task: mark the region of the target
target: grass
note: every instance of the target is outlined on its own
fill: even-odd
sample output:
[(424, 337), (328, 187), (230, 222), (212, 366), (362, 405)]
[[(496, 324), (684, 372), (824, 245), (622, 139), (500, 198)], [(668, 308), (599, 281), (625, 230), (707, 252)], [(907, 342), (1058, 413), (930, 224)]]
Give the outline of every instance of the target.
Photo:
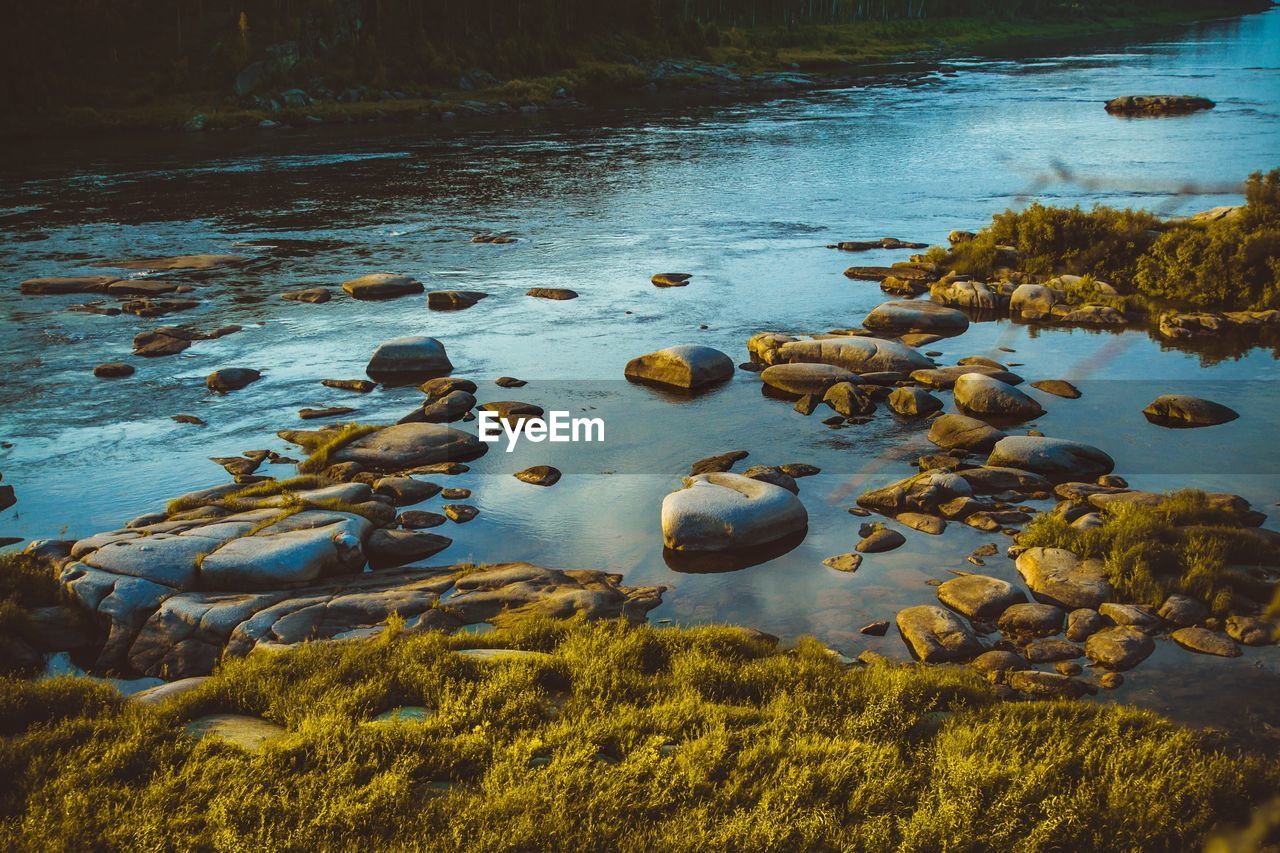
[(1061, 515), (1046, 513), (1033, 518), (1017, 541), (1022, 546), (1064, 548), (1083, 557), (1102, 559), (1109, 580), (1121, 600), (1159, 607), (1170, 593), (1181, 593), (1203, 601), (1218, 615), (1231, 611), (1234, 597), (1239, 595), (1265, 605), (1277, 591), (1276, 587), (1230, 567), (1240, 565), (1280, 566), (1280, 549), (1253, 534), (1230, 513), (1210, 507), (1203, 492), (1188, 490), (1171, 494), (1160, 506), (1152, 507), (1114, 503), (1103, 512), (1103, 525), (1082, 531), (1071, 526)]
[(60, 603), (58, 582), (50, 568), (31, 556), (18, 552), (2, 552), (0, 556), (0, 673), (24, 672), (28, 667), (30, 654), (22, 654), (30, 646), (33, 635), (27, 609), (52, 606)]
[[(68, 679), (0, 682), (0, 775), (13, 781), (0, 790), (0, 845), (11, 849), (164, 847), (193, 849), (752, 849), (1189, 849), (1219, 823), (1246, 825), (1252, 807), (1280, 791), (1280, 766), (1259, 754), (1240, 755), (1146, 711), (1085, 703), (1004, 703), (968, 668), (880, 665), (844, 670), (815, 640), (781, 653), (733, 628), (668, 629), (538, 621), (477, 637), (387, 634), (372, 642), (315, 644), (226, 663), (203, 687), (156, 709), (133, 706), (100, 685)], [(288, 736), (254, 755), (215, 741), (194, 742), (182, 726), (200, 715), (224, 712), (257, 715), (288, 728)], [(488, 666), (450, 653), (452, 647), (480, 642), (551, 652), (551, 659)], [(378, 712), (402, 705), (425, 705), (436, 713), (424, 723), (366, 724)]]
[[(1067, 301), (1108, 304), (1121, 310), (1140, 309), (1153, 313), (1163, 307), (1225, 309), (1266, 309), (1280, 307), (1280, 169), (1250, 175), (1245, 184), (1246, 205), (1237, 216), (1213, 222), (1164, 222), (1149, 212), (1096, 206), (1091, 209), (1053, 207), (1035, 203), (1020, 211), (1007, 210), (994, 216), (991, 224), (972, 240), (946, 250), (934, 247), (926, 257), (948, 269), (985, 280), (998, 280), (1008, 268), (1040, 277), (1067, 274), (1086, 276), (1088, 281), (1068, 287)], [(1098, 279), (1114, 285), (1123, 296), (1106, 298), (1095, 291)]]
[(380, 426), (349, 423), (338, 429), (325, 431), (322, 441), (306, 448), (310, 455), (298, 465), (298, 472), (304, 474), (316, 474), (328, 467), (334, 454), (350, 443), (381, 428)]

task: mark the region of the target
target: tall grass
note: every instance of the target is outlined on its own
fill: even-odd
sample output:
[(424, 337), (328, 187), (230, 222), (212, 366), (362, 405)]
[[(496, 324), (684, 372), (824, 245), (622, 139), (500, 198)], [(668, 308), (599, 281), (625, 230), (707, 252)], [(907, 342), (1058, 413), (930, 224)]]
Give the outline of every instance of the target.
[[(0, 846), (21, 849), (139, 848), (220, 849), (750, 849), (1189, 849), (1219, 821), (1245, 823), (1250, 807), (1280, 790), (1280, 767), (1261, 756), (1237, 756), (1148, 712), (1114, 706), (1061, 703), (1004, 704), (967, 668), (887, 665), (845, 670), (814, 640), (782, 653), (732, 628), (670, 629), (537, 621), (477, 638), (389, 634), (375, 642), (318, 644), (229, 662), (198, 690), (157, 708), (136, 707), (97, 685), (74, 681), (0, 681), (0, 778)], [(257, 715), (288, 728), (288, 735), (255, 755), (213, 740), (197, 742), (182, 734), (185, 722), (212, 711)], [(485, 664), (449, 653), (468, 640), (546, 651), (550, 658), (508, 664)], [(369, 724), (376, 713), (405, 704), (436, 709), (426, 722)]]

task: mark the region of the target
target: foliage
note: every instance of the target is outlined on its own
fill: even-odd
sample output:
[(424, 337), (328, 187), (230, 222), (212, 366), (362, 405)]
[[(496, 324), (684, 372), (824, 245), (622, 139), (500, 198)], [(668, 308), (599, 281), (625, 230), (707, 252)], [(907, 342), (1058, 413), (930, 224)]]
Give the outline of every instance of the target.
[[(846, 670), (814, 640), (780, 653), (738, 628), (671, 629), (538, 621), (477, 638), (418, 633), (359, 643), (325, 643), (229, 662), (200, 688), (158, 707), (135, 706), (86, 681), (0, 681), (0, 776), (12, 781), (0, 791), (0, 845), (7, 848), (360, 849), (888, 849), (1190, 849), (1219, 821), (1240, 824), (1280, 787), (1280, 767), (1258, 755), (1233, 756), (1196, 733), (1134, 708), (1063, 702), (1001, 703), (971, 669), (880, 664)], [(288, 735), (255, 755), (216, 741), (196, 742), (183, 734), (184, 723), (206, 713), (254, 714), (288, 728)], [(547, 651), (549, 659), (486, 665), (449, 652), (470, 641)], [(435, 709), (425, 722), (370, 723), (374, 714), (408, 704)]]
[(1023, 546), (1063, 548), (1083, 557), (1102, 559), (1109, 580), (1121, 600), (1159, 607), (1170, 593), (1181, 593), (1203, 601), (1219, 614), (1229, 611), (1235, 594), (1266, 604), (1273, 592), (1273, 586), (1229, 567), (1242, 564), (1280, 566), (1280, 548), (1252, 532), (1230, 512), (1213, 507), (1203, 492), (1187, 490), (1171, 494), (1157, 506), (1113, 502), (1103, 512), (1104, 523), (1098, 527), (1077, 530), (1058, 513), (1041, 514), (1033, 519), (1017, 540)]
[(56, 605), (59, 601), (58, 585), (50, 568), (30, 555), (14, 552), (0, 553), (0, 673), (22, 672), (30, 665), (29, 641), (32, 636), (32, 630), (27, 614), (27, 609)]

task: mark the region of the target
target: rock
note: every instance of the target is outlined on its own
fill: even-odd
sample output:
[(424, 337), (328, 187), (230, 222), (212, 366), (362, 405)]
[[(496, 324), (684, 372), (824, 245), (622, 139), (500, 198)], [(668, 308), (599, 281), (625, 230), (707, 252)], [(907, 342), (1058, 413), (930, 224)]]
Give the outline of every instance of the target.
[(1111, 622), (1093, 609), (1087, 608), (1078, 608), (1068, 613), (1066, 635), (1068, 639), (1074, 642), (1082, 642), (1093, 634), (1109, 626)]
[(658, 287), (679, 287), (686, 286), (692, 277), (690, 274), (682, 273), (658, 273), (651, 276), (651, 283)]
[(946, 530), (946, 521), (933, 515), (911, 512), (904, 512), (894, 517), (896, 521), (915, 530), (931, 535), (940, 535)]
[(1013, 468), (984, 466), (963, 468), (957, 474), (968, 483), (974, 494), (1025, 493), (1048, 492), (1052, 490), (1052, 486), (1047, 479), (1029, 472)]
[(969, 319), (963, 312), (931, 302), (907, 301), (893, 301), (879, 305), (863, 320), (863, 326), (874, 331), (897, 334), (910, 333), (928, 333), (949, 336), (959, 335), (968, 329)]
[(466, 623), (518, 621), (532, 615), (540, 615), (557, 619), (567, 619), (577, 615), (590, 619), (616, 619), (622, 616), (632, 623), (643, 622), (645, 613), (661, 602), (662, 587), (637, 588), (633, 589), (618, 586), (621, 576), (594, 571), (556, 571), (517, 562), (479, 571), (456, 578), (456, 592), (442, 603), (441, 607), (450, 615)]
[(407, 510), (397, 517), (396, 522), (402, 527), (408, 529), (423, 529), (435, 527), (444, 524), (447, 520), (445, 516), (437, 513), (419, 510)]
[(1124, 684), (1124, 677), (1120, 674), (1116, 672), (1106, 672), (1099, 679), (1099, 684), (1106, 689), (1115, 689)]
[(1006, 650), (990, 650), (979, 655), (969, 664), (983, 674), (995, 673), (1001, 673), (1028, 669), (1028, 663), (1020, 654)]
[(1018, 468), (1040, 474), (1052, 480), (1093, 478), (1111, 472), (1114, 466), (1112, 458), (1101, 450), (1086, 444), (1055, 438), (1025, 436), (1007, 436), (996, 443), (988, 460), (989, 466)]
[(1025, 648), (1025, 653), (1028, 661), (1034, 664), (1060, 662), (1080, 657), (1084, 654), (1081, 648), (1065, 640), (1049, 638), (1032, 640)]
[(982, 648), (972, 631), (962, 620), (949, 610), (933, 605), (917, 605), (897, 612), (896, 624), (905, 642), (916, 658), (927, 663), (937, 663), (969, 660), (981, 652)]
[(1007, 607), (1001, 615), (997, 624), (1001, 631), (1016, 638), (1044, 637), (1059, 633), (1062, 629), (1064, 614), (1058, 607), (1041, 603), (1016, 603)]
[(1079, 306), (1060, 314), (1058, 312), (1064, 306), (1055, 306), (1054, 314), (1061, 323), (1097, 326), (1115, 326), (1128, 325), (1129, 319), (1118, 310), (1110, 306), (1089, 304)]
[(449, 423), (459, 421), (476, 406), (477, 400), (471, 393), (461, 390), (455, 390), (441, 397), (429, 398), (420, 409), (421, 421), (429, 423)]
[(870, 337), (842, 336), (817, 340), (787, 341), (777, 346), (773, 363), (811, 363), (832, 365), (856, 373), (867, 373), (888, 371), (906, 373), (934, 366), (933, 362), (922, 353), (899, 342)]
[(1184, 95), (1128, 95), (1114, 98), (1106, 102), (1105, 109), (1109, 114), (1127, 116), (1163, 116), (1180, 115), (1214, 108), (1215, 103), (1207, 98)]
[(135, 296), (152, 297), (173, 293), (181, 287), (177, 282), (166, 280), (138, 279), (127, 279), (113, 282), (107, 286), (106, 291), (109, 295), (117, 297)]
[(446, 488), (440, 493), (442, 498), (449, 500), (464, 500), (471, 497), (471, 490), (465, 488), (455, 487)]
[(805, 463), (787, 463), (780, 466), (780, 470), (785, 473), (794, 478), (801, 478), (810, 476), (814, 476), (821, 473), (821, 469), (815, 466)]
[(256, 717), (233, 714), (215, 714), (201, 717), (186, 724), (185, 733), (197, 739), (213, 738), (230, 744), (252, 753), (259, 752), (267, 745), (285, 738), (288, 734), (287, 730), (280, 726)]
[(694, 345), (684, 345), (667, 348), (635, 358), (628, 362), (625, 368), (625, 375), (629, 380), (646, 382), (686, 389), (697, 389), (722, 382), (732, 377), (735, 367), (733, 362), (727, 355), (710, 347)]
[(134, 374), (135, 368), (131, 365), (125, 363), (113, 362), (96, 365), (93, 371), (93, 376), (100, 378), (123, 378)]
[(948, 241), (950, 245), (956, 245), (973, 240), (977, 236), (974, 232), (962, 230), (953, 230), (948, 235)]
[(383, 473), (394, 473), (421, 466), (450, 461), (468, 461), (483, 455), (489, 447), (475, 436), (443, 425), (426, 423), (410, 423), (386, 427), (356, 439), (335, 451), (331, 456), (332, 463), (356, 462), (366, 470)]
[(1048, 698), (1079, 698), (1089, 691), (1084, 683), (1060, 674), (1033, 670), (1010, 672), (1005, 680), (1009, 687), (1018, 692), (1037, 697)]
[(377, 381), (405, 382), (435, 374), (449, 373), (453, 367), (441, 342), (433, 338), (422, 336), (408, 336), (384, 341), (375, 350), (366, 369), (367, 376)]
[(794, 494), (798, 494), (799, 488), (794, 478), (776, 466), (767, 466), (757, 465), (744, 470), (742, 476), (779, 486), (786, 489)]
[(930, 300), (943, 305), (990, 311), (999, 308), (1001, 301), (1000, 295), (993, 293), (984, 283), (969, 281), (939, 281), (930, 286)]
[(474, 291), (443, 290), (428, 292), (428, 308), (432, 310), (462, 310), (473, 306), (488, 295), (487, 293)]
[(379, 529), (369, 535), (365, 548), (370, 567), (374, 569), (382, 569), (399, 567), (414, 561), (430, 557), (452, 545), (452, 539), (434, 534), (391, 529)]
[(1240, 656), (1241, 650), (1231, 638), (1204, 628), (1191, 626), (1181, 628), (1172, 632), (1170, 637), (1182, 647), (1195, 652), (1223, 657), (1235, 657)]
[(463, 504), (446, 504), (442, 507), (447, 518), (459, 524), (462, 524), (474, 519), (479, 514), (479, 510), (474, 506)]
[(748, 339), (747, 348), (753, 363), (765, 365), (780, 363), (781, 359), (780, 349), (783, 344), (794, 342), (798, 339), (789, 335), (773, 332), (760, 332)]
[(1030, 383), (1032, 387), (1055, 396), (1070, 399), (1078, 399), (1081, 395), (1080, 391), (1071, 383), (1065, 380), (1054, 380), (1040, 380)]
[(933, 421), (927, 436), (929, 441), (945, 449), (960, 449), (973, 452), (989, 452), (1003, 440), (1007, 440), (1004, 433), (984, 422), (967, 416), (955, 414), (944, 414)]
[(900, 533), (894, 530), (886, 528), (882, 528), (869, 534), (859, 542), (855, 549), (862, 553), (881, 553), (896, 549), (906, 543), (905, 537)]
[(514, 377), (504, 376), (500, 376), (494, 380), (495, 384), (504, 388), (514, 388), (523, 387), (528, 384), (526, 380), (522, 380)]
[(968, 373), (959, 377), (954, 384), (955, 401), (963, 410), (980, 415), (1025, 420), (1037, 417), (1045, 413), (1039, 403), (1014, 387), (989, 376), (976, 373)]
[(537, 465), (515, 473), (514, 476), (521, 481), (534, 485), (548, 487), (557, 483), (561, 477), (561, 472), (556, 468), (546, 465)]
[(1027, 320), (1036, 320), (1052, 316), (1053, 308), (1057, 300), (1057, 296), (1051, 288), (1041, 285), (1026, 283), (1018, 286), (1013, 292), (1010, 298), (1010, 312), (1012, 316), (1018, 316)]
[(854, 266), (843, 271), (845, 276), (852, 279), (872, 281), (881, 281), (891, 276), (904, 280), (927, 280), (935, 277), (921, 269), (910, 266), (881, 267), (875, 266)]
[(187, 327), (172, 326), (162, 327), (137, 334), (133, 339), (134, 354), (146, 357), (157, 357), (176, 354), (188, 348), (193, 341), (218, 338), (239, 331), (241, 327), (232, 325), (209, 332), (203, 332)]
[(361, 393), (368, 393), (373, 391), (376, 387), (376, 383), (369, 380), (359, 379), (350, 380), (328, 379), (322, 379), (321, 384), (327, 387)]
[(839, 382), (829, 387), (823, 395), (822, 400), (833, 410), (846, 417), (851, 417), (872, 414), (875, 410), (876, 404), (854, 384), (850, 382)]
[(171, 419), (176, 422), (186, 424), (202, 426), (207, 424), (204, 420), (196, 416), (187, 414), (178, 414), (171, 416)]
[(953, 388), (957, 380), (964, 375), (976, 373), (988, 376), (1010, 385), (1017, 385), (1023, 382), (1022, 378), (1004, 369), (978, 364), (954, 365), (939, 368), (930, 368), (913, 371), (910, 375), (910, 379), (919, 384), (941, 390)]
[(1160, 425), (1199, 427), (1217, 425), (1238, 419), (1239, 414), (1226, 406), (1204, 399), (1187, 395), (1172, 394), (1159, 396), (1144, 409), (1143, 413), (1150, 422)]
[(1113, 593), (1101, 561), (1094, 559), (1084, 560), (1064, 548), (1028, 548), (1016, 558), (1015, 566), (1037, 600), (1070, 609), (1088, 608), (1096, 610)]
[(28, 279), (20, 283), (19, 288), (20, 292), (26, 295), (61, 295), (87, 293), (104, 293), (109, 285), (118, 280), (111, 276), (76, 276), (74, 277), (45, 277)]
[(939, 399), (923, 389), (912, 387), (900, 387), (893, 390), (888, 397), (888, 403), (891, 409), (901, 415), (909, 417), (923, 417), (940, 410), (943, 405)]
[(762, 381), (767, 385), (782, 392), (795, 395), (824, 394), (829, 387), (840, 382), (857, 382), (857, 375), (844, 368), (823, 363), (784, 363), (768, 367), (760, 374)]
[(1086, 640), (1085, 653), (1094, 662), (1113, 671), (1123, 671), (1131, 669), (1151, 654), (1154, 650), (1154, 641), (1144, 632), (1136, 628), (1128, 626), (1120, 626), (1105, 629), (1094, 634)]
[(534, 297), (552, 300), (570, 300), (578, 297), (578, 293), (570, 289), (562, 288), (556, 288), (537, 287), (529, 289), (526, 295)]
[(1280, 630), (1275, 623), (1263, 618), (1248, 616), (1232, 615), (1226, 619), (1226, 631), (1231, 638), (1247, 646), (1260, 646), (1272, 644), (1280, 637)]
[(300, 302), (314, 304), (322, 304), (330, 301), (331, 295), (328, 289), (321, 287), (316, 287), (293, 291), (288, 291), (280, 294), (281, 298), (288, 301)]
[(393, 505), (402, 506), (417, 504), (434, 496), (441, 491), (441, 487), (435, 483), (417, 480), (410, 477), (385, 477), (373, 482), (372, 487), (374, 492), (391, 498)]
[(361, 545), (371, 526), (367, 519), (353, 514), (320, 510), (304, 510), (256, 533), (232, 539), (203, 557), (199, 565), (200, 588), (240, 590), (272, 588), (282, 584), (312, 581), (324, 576), (355, 571), (363, 566), (366, 558)]
[(206, 379), (206, 385), (212, 391), (224, 394), (241, 389), (261, 378), (261, 373), (256, 370), (245, 368), (225, 368), (212, 372)]
[(1083, 669), (1081, 665), (1071, 660), (1064, 660), (1055, 663), (1055, 669), (1061, 674), (1065, 676), (1075, 676), (1080, 674)]
[(477, 390), (476, 382), (458, 377), (444, 376), (431, 379), (419, 385), (419, 390), (431, 398), (437, 398), (444, 397), (456, 391), (464, 391), (473, 395)]
[(197, 689), (209, 680), (209, 676), (195, 676), (179, 679), (137, 692), (131, 695), (129, 699), (136, 704), (148, 706), (155, 706), (177, 697), (193, 691)]
[(808, 517), (804, 507), (795, 495), (780, 487), (731, 473), (707, 473), (684, 478), (684, 489), (668, 494), (662, 503), (662, 524), (665, 547), (685, 551), (715, 551), (746, 548), (774, 541), (806, 530)]
[(904, 512), (916, 512), (929, 515), (937, 514), (942, 505), (955, 498), (969, 497), (973, 493), (967, 482), (955, 474), (938, 471), (928, 471), (865, 493), (857, 499), (859, 506), (890, 516), (895, 516)]
[(1118, 625), (1136, 627), (1144, 630), (1153, 631), (1162, 627), (1162, 622), (1160, 618), (1150, 607), (1135, 605), (1108, 602), (1101, 605), (1098, 609), (1101, 615)]
[(860, 554), (854, 553), (847, 553), (823, 559), (823, 564), (828, 567), (838, 571), (850, 573), (855, 572), (861, 565), (863, 558)]
[(1202, 622), (1209, 617), (1209, 610), (1204, 604), (1197, 600), (1184, 595), (1173, 594), (1167, 598), (1158, 611), (1159, 616), (1167, 622), (1179, 627), (1189, 627)]
[(102, 261), (94, 262), (91, 266), (153, 271), (165, 271), (180, 270), (203, 271), (229, 266), (238, 266), (250, 260), (247, 256), (226, 254), (196, 254), (139, 259)]
[(517, 401), (492, 401), (479, 405), (479, 410), (497, 413), (499, 420), (518, 424), (529, 418), (540, 418), (544, 413), (542, 407), (533, 404)]
[(698, 460), (691, 465), (691, 475), (715, 472), (728, 472), (735, 463), (748, 457), (749, 453), (744, 450), (735, 450)]
[(141, 299), (123, 302), (120, 308), (123, 312), (146, 318), (162, 316), (169, 313), (191, 309), (197, 307), (200, 303), (194, 300), (162, 299), (155, 300), (149, 299)]
[(1025, 595), (1006, 581), (997, 578), (975, 574), (958, 576), (943, 583), (935, 590), (940, 602), (972, 619), (992, 621), (1012, 605), (1025, 602)]
[(302, 408), (298, 413), (301, 419), (306, 420), (321, 419), (346, 415), (357, 411), (355, 408), (342, 406), (333, 406), (335, 407), (315, 408)]
[(421, 293), (425, 290), (421, 282), (408, 276), (383, 273), (377, 273), (346, 281), (342, 285), (343, 290), (354, 298), (365, 300), (380, 300)]

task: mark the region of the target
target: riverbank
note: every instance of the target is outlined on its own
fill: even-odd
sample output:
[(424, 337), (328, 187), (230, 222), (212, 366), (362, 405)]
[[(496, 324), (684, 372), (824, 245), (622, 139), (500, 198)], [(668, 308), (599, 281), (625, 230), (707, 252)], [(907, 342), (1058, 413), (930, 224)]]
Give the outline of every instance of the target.
[(1268, 3), (1240, 2), (1232, 9), (1200, 10), (1182, 9), (1059, 20), (997, 21), (984, 17), (733, 29), (717, 37), (717, 43), (694, 51), (673, 51), (670, 43), (635, 40), (575, 52), (572, 63), (556, 73), (501, 79), (481, 70), (470, 70), (453, 86), (431, 88), (385, 80), (380, 87), (356, 85), (338, 93), (323, 85), (307, 89), (291, 83), (247, 98), (220, 91), (196, 91), (148, 97), (133, 95), (129, 106), (106, 102), (50, 107), (39, 113), (9, 113), (0, 118), (0, 140), (63, 134), (269, 129), (341, 123), (437, 121), (561, 110), (584, 110), (601, 104), (669, 97), (699, 100), (749, 100), (794, 91), (843, 86), (886, 70), (887, 64), (926, 63), (969, 54), (1028, 52), (1060, 40), (1123, 33), (1140, 33), (1265, 9)]
[[(685, 629), (536, 620), (478, 637), (389, 631), (377, 640), (320, 644), (228, 662), (212, 677), (129, 699), (87, 680), (0, 681), (0, 772), (13, 781), (0, 796), (0, 840), (16, 848), (173, 846), (182, 848), (765, 849), (1193, 849), (1219, 834), (1232, 849), (1251, 849), (1275, 829), (1265, 805), (1280, 791), (1280, 767), (1273, 755), (1246, 752), (1209, 733), (1178, 728), (1155, 714), (1126, 707), (1038, 701), (1010, 702), (975, 672), (963, 667), (843, 662), (814, 640), (784, 651), (760, 633), (732, 627)], [(518, 651), (474, 653), (479, 646)]]

